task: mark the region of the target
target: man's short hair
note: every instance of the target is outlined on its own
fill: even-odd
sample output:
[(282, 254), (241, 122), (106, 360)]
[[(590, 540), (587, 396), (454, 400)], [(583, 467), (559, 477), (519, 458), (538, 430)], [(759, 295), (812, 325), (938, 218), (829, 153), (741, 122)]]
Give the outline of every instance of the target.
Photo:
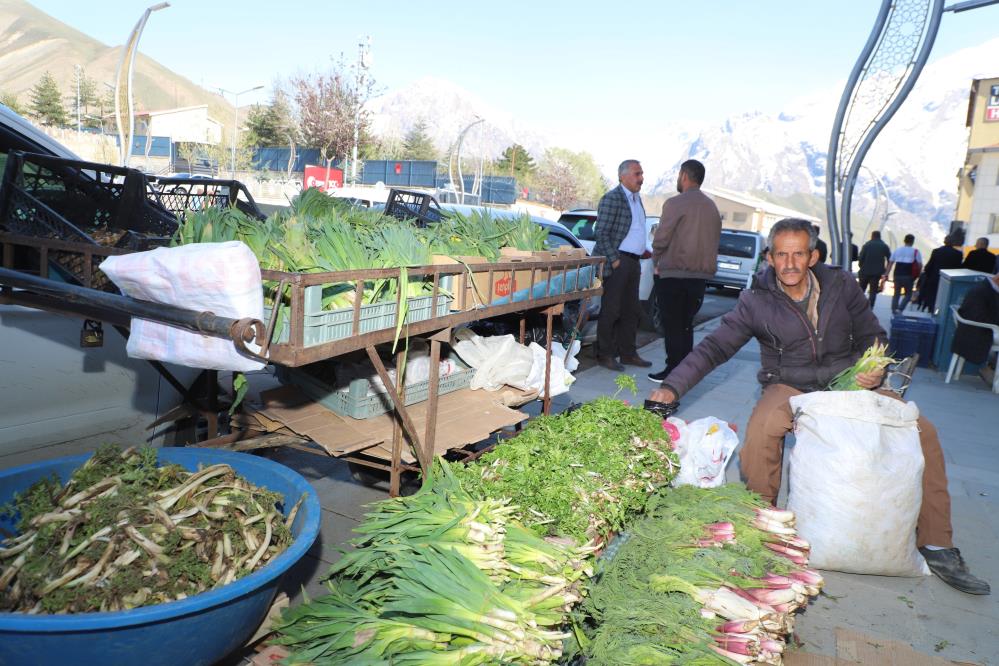
[(815, 231), (816, 235), (819, 235), (820, 233), (820, 225), (813, 223), (813, 225), (812, 225)]
[(871, 239), (880, 239), (881, 237), (881, 232), (877, 230), (871, 232)]
[(905, 245), (912, 245), (914, 242), (915, 238), (913, 234), (906, 234), (903, 240)]
[(977, 243), (981, 243), (983, 248), (988, 248), (989, 244), (989, 239), (986, 237), (982, 237), (977, 240)]
[(618, 171), (618, 175), (619, 179), (626, 173), (628, 172), (633, 165), (640, 165), (639, 161), (635, 159), (626, 159), (619, 164)]
[(686, 174), (688, 178), (699, 186), (703, 183), (706, 171), (704, 166), (699, 160), (690, 159), (682, 163), (680, 167), (680, 172)]
[(812, 222), (797, 218), (784, 218), (775, 223), (770, 230), (768, 237), (768, 251), (772, 253), (774, 246), (774, 240), (778, 234), (788, 232), (804, 232), (809, 234), (809, 250), (815, 250), (818, 238), (816, 230)]

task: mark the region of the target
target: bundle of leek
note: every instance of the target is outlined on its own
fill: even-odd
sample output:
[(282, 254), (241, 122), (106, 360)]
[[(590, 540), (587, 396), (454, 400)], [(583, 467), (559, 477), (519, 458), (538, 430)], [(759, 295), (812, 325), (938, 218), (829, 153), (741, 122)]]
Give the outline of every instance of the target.
[(856, 381), (856, 375), (863, 373), (868, 373), (882, 370), (890, 364), (898, 362), (888, 354), (886, 345), (877, 342), (866, 350), (861, 357), (854, 365), (840, 373), (830, 382), (828, 389), (841, 391), (862, 390), (863, 387), (859, 386)]
[(356, 530), (363, 535), (353, 541), (354, 548), (331, 569), (330, 595), (285, 613), (275, 642), (291, 647), (289, 662), (359, 663), (365, 658), (399, 664), (549, 663), (560, 656), (565, 635), (560, 630), (571, 607), (581, 599), (580, 581), (593, 573), (586, 562), (593, 549), (548, 543), (507, 519), (515, 509), (504, 501), (474, 501), (462, 489), (443, 461), (417, 495), (380, 502)]

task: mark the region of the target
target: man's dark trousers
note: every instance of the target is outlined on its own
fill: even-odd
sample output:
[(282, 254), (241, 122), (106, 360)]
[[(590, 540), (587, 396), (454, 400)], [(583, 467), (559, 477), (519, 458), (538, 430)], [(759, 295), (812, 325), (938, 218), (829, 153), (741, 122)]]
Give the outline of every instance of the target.
[(859, 285), (862, 291), (869, 291), (868, 299), (872, 310), (873, 310), (877, 295), (881, 289), (880, 281), (882, 276), (880, 274), (876, 275), (866, 275), (860, 274), (858, 278)]
[(693, 349), (693, 321), (702, 304), (706, 286), (706, 281), (702, 279), (669, 277), (656, 279), (656, 294), (663, 324), (667, 359), (666, 372), (671, 373)]
[(640, 263), (637, 256), (621, 253), (619, 265), (604, 282), (597, 331), (597, 353), (599, 358), (614, 358), (619, 356), (629, 358), (637, 357), (636, 338), (640, 312), (639, 292), (640, 272)]

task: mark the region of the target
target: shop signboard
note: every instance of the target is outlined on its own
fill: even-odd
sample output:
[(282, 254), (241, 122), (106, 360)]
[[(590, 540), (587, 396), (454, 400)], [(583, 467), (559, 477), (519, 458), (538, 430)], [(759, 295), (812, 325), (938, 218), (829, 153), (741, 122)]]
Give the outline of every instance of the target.
[(305, 189), (314, 187), (319, 189), (324, 192), (331, 189), (341, 187), (343, 183), (343, 170), (336, 168), (329, 168), (322, 166), (306, 165), (304, 169), (304, 176), (303, 181)]
[(985, 122), (995, 122), (999, 121), (999, 85), (991, 85), (990, 92), (985, 112)]

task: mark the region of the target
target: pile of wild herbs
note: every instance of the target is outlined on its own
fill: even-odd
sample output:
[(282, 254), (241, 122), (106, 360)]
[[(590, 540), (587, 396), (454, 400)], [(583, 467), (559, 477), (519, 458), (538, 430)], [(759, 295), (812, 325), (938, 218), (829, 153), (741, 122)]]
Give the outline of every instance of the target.
[(739, 484), (710, 489), (683, 486), (658, 492), (648, 503), (646, 518), (628, 527), (628, 539), (609, 562), (605, 559), (584, 603), (576, 635), (589, 664), (695, 663), (700, 664), (781, 664), (786, 635), (793, 629), (793, 613), (819, 592), (824, 581), (818, 573), (807, 569), (808, 544), (795, 535), (793, 514), (771, 508)]
[(62, 485), (55, 476), (42, 479), (17, 496), (5, 511), (18, 518), (18, 535), (0, 542), (0, 610), (33, 613), (69, 613), (124, 610), (183, 598), (227, 584), (258, 569), (285, 550), (292, 541), (290, 530), (301, 499), (285, 519), (278, 507), (285, 499), (279, 494), (255, 486), (240, 478), (229, 465), (215, 464), (192, 473), (177, 465), (157, 466), (157, 452), (152, 448), (122, 450), (114, 446), (103, 446)]
[(521, 507), (515, 517), (540, 535), (568, 536), (580, 543), (600, 541), (642, 511), (651, 493), (673, 480), (679, 470), (679, 463), (659, 416), (610, 397), (601, 397), (570, 413), (535, 418), (520, 434), (456, 473), (471, 495), (481, 498), (514, 498)]
[(560, 631), (571, 607), (581, 599), (581, 581), (593, 573), (586, 562), (593, 549), (572, 547), (546, 541), (511, 520), (516, 508), (501, 500), (476, 500), (463, 491), (446, 463), (441, 460), (418, 494), (378, 502), (355, 531), (362, 535), (331, 571), (328, 582), (330, 594), (284, 612), (274, 642), (289, 648), (288, 663), (413, 664), (549, 663), (561, 657), (563, 641), (568, 635)]

